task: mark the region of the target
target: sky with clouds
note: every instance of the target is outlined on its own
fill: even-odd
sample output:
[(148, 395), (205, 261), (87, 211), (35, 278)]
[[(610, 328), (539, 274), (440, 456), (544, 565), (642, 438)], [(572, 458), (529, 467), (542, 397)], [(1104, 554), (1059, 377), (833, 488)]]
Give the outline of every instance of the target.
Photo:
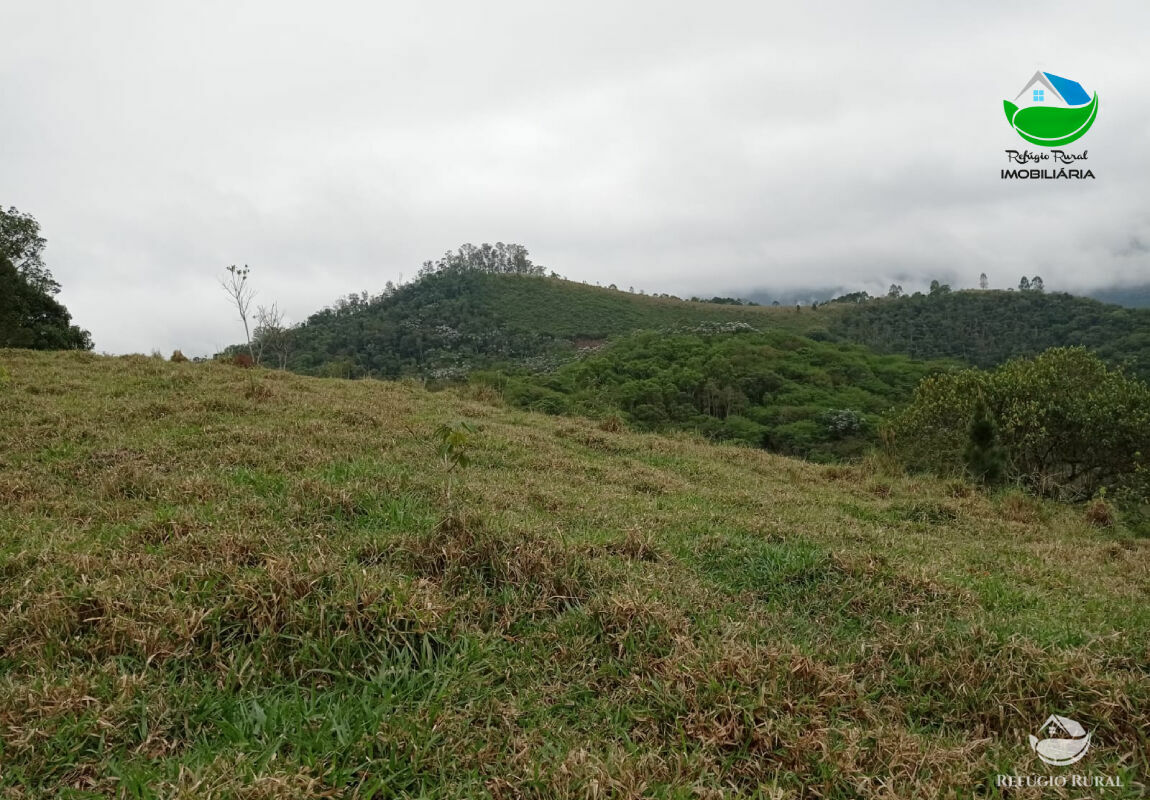
[[(936, 277), (969, 287), (986, 271), (993, 287), (1015, 285), (1022, 274), (1042, 274), (1049, 288), (1074, 290), (1150, 280), (1150, 63), (1146, 45), (1150, 3), (924, 3), (434, 2), (75, 2), (0, 2), (0, 203), (35, 214), (49, 243), (45, 259), (64, 288), (60, 297), (102, 351), (211, 353), (240, 337), (216, 279), (229, 263), (248, 263), (260, 302), (278, 301), (294, 322), (350, 291), (375, 290), (462, 242), (516, 242), (528, 246), (535, 261), (574, 279), (680, 294), (731, 294), (821, 286), (881, 291), (894, 280), (910, 288)], [(1003, 181), (1006, 148), (1025, 148), (1002, 111), (1038, 68), (1074, 79), (1101, 98), (1096, 125), (1068, 151), (1087, 151), (1094, 181)]]

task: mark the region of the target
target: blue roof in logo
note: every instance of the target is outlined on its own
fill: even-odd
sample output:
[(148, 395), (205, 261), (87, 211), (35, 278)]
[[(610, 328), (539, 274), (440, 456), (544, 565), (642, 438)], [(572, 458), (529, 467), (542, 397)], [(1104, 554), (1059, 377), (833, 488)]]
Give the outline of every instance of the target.
[(1087, 104), (1091, 101), (1091, 97), (1078, 82), (1057, 76), (1044, 71), (1045, 76), (1068, 105), (1074, 106)]

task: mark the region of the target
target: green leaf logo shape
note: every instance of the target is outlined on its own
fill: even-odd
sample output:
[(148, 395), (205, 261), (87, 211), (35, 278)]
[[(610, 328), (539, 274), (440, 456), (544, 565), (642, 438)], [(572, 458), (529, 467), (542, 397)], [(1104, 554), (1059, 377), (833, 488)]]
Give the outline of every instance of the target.
[(1009, 123), (1024, 140), (1042, 147), (1059, 147), (1077, 140), (1089, 130), (1097, 116), (1099, 101), (1097, 92), (1090, 98), (1078, 83), (1047, 73), (1039, 72), (1015, 99), (1027, 98), (1032, 104), (1021, 107), (1014, 102), (1004, 100), (1004, 110)]

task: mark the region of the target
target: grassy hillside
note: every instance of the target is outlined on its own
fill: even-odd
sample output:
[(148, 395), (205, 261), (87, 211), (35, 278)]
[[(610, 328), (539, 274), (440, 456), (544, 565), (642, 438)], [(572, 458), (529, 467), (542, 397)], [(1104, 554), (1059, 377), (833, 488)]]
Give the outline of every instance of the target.
[(1035, 355), (1051, 347), (1086, 346), (1114, 365), (1122, 365), (1144, 379), (1150, 379), (1150, 309), (1129, 309), (1063, 293), (983, 291), (963, 291), (930, 296), (903, 297), (895, 300), (881, 299), (849, 307), (849, 312), (834, 317), (830, 327), (833, 333), (883, 352), (900, 353), (923, 359), (956, 358), (983, 368), (992, 367), (1014, 357)]
[(497, 274), (468, 270), (430, 274), (385, 296), (319, 312), (292, 333), (291, 368), (314, 375), (393, 377), (412, 373), (432, 377), (459, 377), (468, 370), (497, 363), (546, 364), (564, 360), (576, 345), (640, 329), (662, 329), (711, 322), (747, 322), (756, 326), (804, 332), (826, 327), (831, 312), (704, 303), (640, 295), (555, 278)]
[[(693, 437), (607, 432), (580, 420), (542, 416), (397, 383), (339, 381), (144, 358), (0, 351), (0, 785), (5, 796), (316, 797), (925, 797), (996, 796), (995, 774), (1048, 774), (1025, 740), (1054, 711), (1094, 730), (1094, 746), (1076, 771), (1122, 778), (1104, 797), (1144, 797), (1150, 745), (1150, 541), (1086, 524), (1079, 509), (882, 472), (881, 466), (821, 467), (749, 448), (709, 445)], [(456, 474), (450, 507), (431, 435), (455, 418), (474, 424), (472, 465)], [(1059, 790), (1025, 790), (1010, 797), (1059, 796)]]

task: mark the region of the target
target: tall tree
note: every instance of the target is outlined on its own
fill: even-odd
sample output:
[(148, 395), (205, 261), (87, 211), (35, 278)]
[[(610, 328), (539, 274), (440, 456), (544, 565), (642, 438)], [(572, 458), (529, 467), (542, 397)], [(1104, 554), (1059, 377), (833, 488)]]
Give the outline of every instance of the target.
[(71, 324), (71, 318), (66, 308), (46, 292), (29, 283), (6, 256), (0, 255), (0, 348), (57, 349), (92, 349), (92, 344), (89, 333)]
[(988, 288), (988, 275), (984, 272), (980, 274), (979, 281), (979, 287), (984, 290)]
[(68, 310), (52, 297), (61, 289), (44, 263), (42, 255), (46, 244), (36, 219), (11, 207), (6, 211), (0, 207), (0, 347), (14, 347), (36, 349), (91, 349), (92, 345), (89, 333), (72, 324)]
[(256, 363), (256, 357), (249, 326), (248, 318), (250, 305), (255, 293), (248, 281), (250, 269), (246, 264), (241, 269), (232, 264), (226, 268), (227, 276), (220, 279), (220, 284), (237, 310), (241, 319), (245, 333), (246, 343), (252, 363)]
[(1036, 275), (1031, 279), (1030, 284), (1030, 290), (1038, 292), (1044, 292), (1044, 282), (1041, 277)]
[(1022, 276), (1020, 280), (1018, 288), (1022, 291), (1029, 291), (1031, 288), (1031, 282), (1026, 276)]
[(47, 241), (40, 235), (39, 223), (32, 215), (21, 212), (13, 206), (6, 211), (0, 206), (0, 256), (5, 257), (23, 279), (35, 289), (49, 295), (55, 295), (60, 291), (60, 287), (44, 263), (42, 256)]

